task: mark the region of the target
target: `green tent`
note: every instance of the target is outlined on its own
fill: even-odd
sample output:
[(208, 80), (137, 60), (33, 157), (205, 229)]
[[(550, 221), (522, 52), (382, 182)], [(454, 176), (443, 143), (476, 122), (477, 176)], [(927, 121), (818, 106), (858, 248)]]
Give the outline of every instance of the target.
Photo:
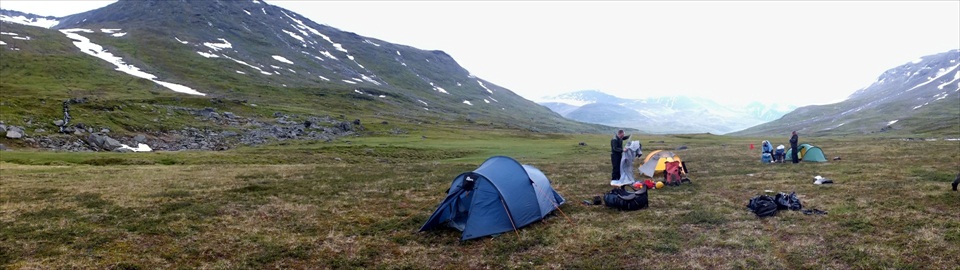
[[(798, 147), (799, 153), (798, 157), (803, 161), (822, 162), (827, 162), (825, 155), (820, 147), (815, 146), (808, 144), (799, 144)], [(791, 156), (792, 149), (788, 149), (786, 153), (786, 159), (789, 160)]]

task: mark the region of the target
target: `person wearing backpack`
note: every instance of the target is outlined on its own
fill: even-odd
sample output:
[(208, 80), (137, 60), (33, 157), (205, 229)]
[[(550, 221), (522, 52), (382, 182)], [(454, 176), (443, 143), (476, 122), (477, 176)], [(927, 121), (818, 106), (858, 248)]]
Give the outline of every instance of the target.
[(793, 131), (791, 137), (789, 141), (791, 145), (791, 155), (792, 163), (799, 163), (798, 150), (798, 135), (796, 131)]

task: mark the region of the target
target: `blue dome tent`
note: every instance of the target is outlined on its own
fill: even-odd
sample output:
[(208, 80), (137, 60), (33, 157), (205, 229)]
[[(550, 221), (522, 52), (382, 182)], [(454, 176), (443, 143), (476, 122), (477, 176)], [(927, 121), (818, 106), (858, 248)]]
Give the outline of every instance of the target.
[(461, 240), (467, 240), (516, 230), (544, 218), (566, 201), (552, 187), (549, 180), (542, 172), (533, 166), (523, 165), (510, 157), (495, 156), (488, 159), (475, 170), (458, 175), (453, 181), (445, 199), (441, 203), (433, 214), (419, 230), (424, 231), (446, 226), (462, 231)]

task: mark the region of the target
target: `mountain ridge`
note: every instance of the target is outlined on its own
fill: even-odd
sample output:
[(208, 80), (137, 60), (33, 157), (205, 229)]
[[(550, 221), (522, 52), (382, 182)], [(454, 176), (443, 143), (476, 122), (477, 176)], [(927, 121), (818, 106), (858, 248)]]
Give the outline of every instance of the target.
[[(721, 104), (706, 98), (679, 96), (662, 96), (639, 99), (629, 99), (617, 97), (598, 90), (582, 90), (542, 98), (539, 103), (568, 118), (584, 122), (634, 128), (651, 133), (703, 133), (724, 134), (778, 118), (794, 107), (778, 104), (765, 104), (755, 102), (739, 107)], [(620, 110), (623, 115), (614, 115), (609, 112), (610, 108), (601, 106), (587, 106), (593, 104), (610, 104)]]
[[(64, 115), (52, 107), (34, 111), (37, 95), (43, 100), (90, 100), (74, 107), (86, 125), (104, 126), (118, 136), (130, 136), (147, 131), (160, 138), (165, 131), (203, 126), (213, 129), (238, 129), (231, 126), (214, 126), (196, 119), (171, 119), (166, 123), (157, 123), (153, 113), (115, 110), (109, 116), (95, 113), (98, 108), (140, 106), (156, 111), (160, 105), (182, 107), (186, 101), (195, 113), (216, 100), (213, 110), (273, 121), (273, 115), (296, 115), (329, 118), (357, 115), (388, 123), (420, 123), (461, 125), (470, 128), (497, 128), (544, 132), (606, 132), (613, 128), (569, 120), (492, 82), (474, 76), (447, 53), (437, 50), (424, 50), (359, 35), (314, 22), (294, 12), (259, 1), (140, 1), (122, 0), (101, 8), (60, 18), (57, 24), (22, 26), (18, 24), (43, 21), (20, 12), (4, 10), (1, 24), (10, 34), (0, 35), (0, 72), (5, 78), (0, 84), (5, 112), (0, 121), (39, 130), (30, 135), (55, 135), (51, 123)], [(177, 93), (178, 86), (196, 91), (194, 97)], [(75, 76), (80, 74), (99, 74), (95, 76)]]
[(731, 135), (756, 136), (779, 134), (795, 130), (811, 136), (850, 135), (935, 136), (960, 137), (960, 75), (960, 48), (945, 52), (921, 57), (914, 61), (889, 69), (883, 73), (870, 85), (854, 92), (845, 100), (837, 103), (802, 107), (784, 116), (781, 121), (763, 124), (741, 131), (735, 132)]

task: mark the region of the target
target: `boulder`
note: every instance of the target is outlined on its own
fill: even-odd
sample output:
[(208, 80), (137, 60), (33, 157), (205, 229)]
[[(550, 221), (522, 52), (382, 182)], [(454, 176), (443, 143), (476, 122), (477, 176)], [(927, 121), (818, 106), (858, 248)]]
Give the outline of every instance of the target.
[(59, 126), (57, 127), (63, 126), (65, 122), (63, 121), (65, 120), (57, 120), (53, 122), (55, 126)]
[(140, 143), (145, 143), (146, 141), (146, 137), (143, 135), (142, 134), (137, 134), (133, 139), (135, 142)]
[(105, 140), (103, 135), (99, 133), (90, 133), (90, 134), (87, 138), (87, 140), (88, 144), (101, 148)]
[(19, 139), (23, 137), (23, 134), (16, 130), (12, 130), (11, 128), (11, 130), (7, 130), (6, 135), (7, 138), (14, 139)]
[(351, 123), (347, 122), (340, 122), (337, 126), (340, 130), (345, 132), (350, 131), (353, 129)]

